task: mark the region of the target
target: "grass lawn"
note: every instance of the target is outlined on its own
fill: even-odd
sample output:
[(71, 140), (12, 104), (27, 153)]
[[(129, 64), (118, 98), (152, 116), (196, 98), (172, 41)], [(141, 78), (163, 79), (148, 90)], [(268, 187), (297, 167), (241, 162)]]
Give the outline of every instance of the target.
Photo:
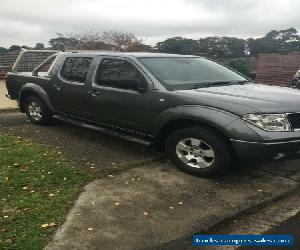
[(75, 169), (62, 157), (60, 152), (54, 152), (43, 146), (36, 145), (27, 140), (0, 133), (0, 249), (42, 249), (48, 241), (58, 226), (62, 224), (68, 211), (72, 206), (74, 201), (86, 183), (96, 178), (96, 174), (81, 172)]

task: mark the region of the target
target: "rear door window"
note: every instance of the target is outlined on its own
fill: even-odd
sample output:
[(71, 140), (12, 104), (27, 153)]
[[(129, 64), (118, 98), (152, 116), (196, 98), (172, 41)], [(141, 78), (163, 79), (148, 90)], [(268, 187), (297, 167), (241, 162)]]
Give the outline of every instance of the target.
[(92, 61), (92, 58), (88, 57), (70, 57), (65, 59), (65, 61), (61, 71), (61, 76), (65, 79), (69, 81), (79, 82), (84, 83), (86, 79), (87, 74)]

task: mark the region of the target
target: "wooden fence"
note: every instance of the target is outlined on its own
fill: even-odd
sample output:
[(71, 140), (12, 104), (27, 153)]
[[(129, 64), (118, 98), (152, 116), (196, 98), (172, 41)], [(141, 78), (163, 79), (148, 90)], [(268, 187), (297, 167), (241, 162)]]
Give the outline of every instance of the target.
[(296, 71), (300, 69), (300, 54), (280, 55), (282, 54), (260, 54), (257, 61), (256, 70), (256, 82), (261, 83), (267, 84), (284, 85), (288, 85), (292, 77), (295, 75)]

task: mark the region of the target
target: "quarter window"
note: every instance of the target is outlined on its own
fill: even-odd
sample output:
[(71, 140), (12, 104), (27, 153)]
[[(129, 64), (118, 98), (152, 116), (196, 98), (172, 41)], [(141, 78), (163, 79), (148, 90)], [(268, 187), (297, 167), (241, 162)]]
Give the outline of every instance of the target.
[(65, 60), (64, 66), (63, 64), (61, 75), (63, 76), (63, 78), (69, 81), (81, 82), (85, 82), (86, 77), (91, 63), (92, 62), (92, 58), (86, 57), (70, 57)]
[(97, 85), (107, 86), (124, 89), (130, 89), (135, 90), (140, 83), (145, 82), (145, 80), (141, 73), (130, 63), (124, 60), (116, 59), (103, 59), (98, 71), (97, 78)]

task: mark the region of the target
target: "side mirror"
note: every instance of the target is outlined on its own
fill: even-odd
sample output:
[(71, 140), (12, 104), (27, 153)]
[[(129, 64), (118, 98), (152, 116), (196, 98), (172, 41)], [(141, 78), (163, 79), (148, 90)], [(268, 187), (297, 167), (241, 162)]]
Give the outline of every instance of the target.
[(147, 83), (145, 79), (140, 79), (142, 80), (137, 81), (136, 90), (141, 93), (145, 93), (147, 90)]

